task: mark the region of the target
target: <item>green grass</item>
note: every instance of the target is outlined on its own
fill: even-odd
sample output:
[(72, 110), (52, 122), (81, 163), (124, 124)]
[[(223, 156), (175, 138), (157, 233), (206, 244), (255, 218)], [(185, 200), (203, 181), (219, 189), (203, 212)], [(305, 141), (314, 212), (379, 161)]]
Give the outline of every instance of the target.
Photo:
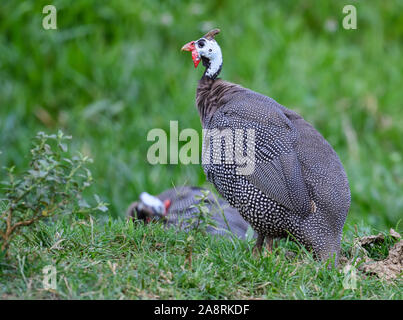
[[(190, 240), (188, 234), (170, 229), (166, 230), (159, 224), (145, 226), (141, 223), (128, 223), (124, 221), (95, 222), (92, 227), (89, 220), (73, 222), (63, 219), (55, 223), (41, 224), (35, 232), (24, 233), (16, 238), (9, 253), (18, 258), (13, 262), (3, 261), (0, 265), (0, 297), (4, 299), (156, 299), (248, 299), (252, 298), (275, 299), (402, 299), (403, 285), (402, 279), (389, 282), (357, 272), (357, 287), (354, 291), (343, 287), (344, 276), (343, 269), (327, 269), (294, 243), (282, 239), (271, 256), (256, 258), (251, 254), (253, 241), (206, 236), (199, 232), (193, 235), (194, 240)], [(44, 291), (42, 269), (49, 264), (55, 266), (57, 271), (57, 288), (53, 291)], [(361, 233), (348, 232), (343, 242), (343, 254), (349, 256), (353, 237)], [(186, 262), (192, 245), (192, 265)], [(380, 244), (371, 255), (376, 255), (384, 249)], [(286, 252), (295, 252), (292, 256)]]
[[(257, 1), (251, 4), (228, 1), (137, 1), (52, 0), (58, 11), (58, 30), (42, 30), (42, 9), (49, 1), (25, 1), (3, 0), (0, 7), (0, 153), (0, 168), (15, 165), (20, 173), (26, 169), (29, 159), (26, 155), (37, 130), (55, 134), (59, 128), (74, 137), (71, 152), (79, 151), (95, 159), (91, 168), (95, 181), (87, 199), (97, 194), (110, 203), (110, 217), (115, 219), (123, 216), (128, 205), (144, 190), (156, 194), (170, 187), (184, 184), (213, 187), (207, 184), (200, 165), (149, 165), (146, 155), (151, 142), (146, 141), (147, 132), (155, 127), (169, 131), (169, 120), (179, 121), (179, 129), (192, 128), (201, 131), (200, 121), (194, 103), (196, 86), (203, 69), (194, 70), (190, 56), (179, 51), (182, 45), (201, 36), (209, 27), (221, 27), (221, 34), (217, 37), (224, 55), (223, 78), (267, 95), (299, 113), (319, 130), (339, 154), (349, 178), (352, 195), (352, 203), (345, 227), (345, 234), (356, 224), (381, 230), (396, 226), (403, 213), (403, 127), (402, 100), (403, 1), (354, 1), (358, 17), (358, 30), (344, 30), (341, 26), (344, 2), (307, 0)], [(24, 282), (19, 265), (2, 266), (3, 270), (12, 280), (0, 288), (12, 297), (49, 297), (49, 293), (38, 291), (42, 266), (55, 261), (61, 276), (66, 276), (67, 285), (60, 277), (57, 297), (117, 298), (121, 297), (196, 297), (359, 298), (397, 298), (396, 287), (371, 278), (360, 280), (360, 290), (343, 293), (339, 271), (321, 271), (318, 264), (302, 259), (289, 263), (281, 254), (255, 261), (248, 252), (251, 244), (237, 241), (206, 239), (196, 241), (193, 271), (181, 270), (186, 235), (163, 231), (158, 227), (134, 228), (114, 220), (110, 225), (94, 224), (94, 243), (90, 242), (90, 228), (84, 225), (64, 226), (59, 223), (43, 227), (44, 236), (52, 243), (55, 232), (60, 228), (67, 239), (62, 243), (68, 250), (51, 250), (43, 243), (19, 239), (13, 250), (26, 257), (24, 271), (28, 283)], [(160, 271), (173, 274), (173, 285), (161, 280)], [(110, 271), (107, 260), (118, 264), (116, 277)], [(347, 236), (343, 245), (348, 246), (352, 238)], [(0, 169), (0, 182), (7, 173)], [(143, 246), (138, 247), (145, 234)]]

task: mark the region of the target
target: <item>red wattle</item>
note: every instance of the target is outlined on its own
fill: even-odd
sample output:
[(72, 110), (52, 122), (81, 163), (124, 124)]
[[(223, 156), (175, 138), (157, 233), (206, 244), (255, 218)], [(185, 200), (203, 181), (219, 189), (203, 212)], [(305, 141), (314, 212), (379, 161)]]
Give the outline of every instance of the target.
[(195, 68), (197, 68), (197, 67), (201, 60), (198, 53), (196, 49), (192, 50), (192, 59), (194, 63)]
[(171, 206), (171, 201), (172, 200), (168, 199), (164, 201), (165, 212), (164, 215), (167, 215), (169, 207)]

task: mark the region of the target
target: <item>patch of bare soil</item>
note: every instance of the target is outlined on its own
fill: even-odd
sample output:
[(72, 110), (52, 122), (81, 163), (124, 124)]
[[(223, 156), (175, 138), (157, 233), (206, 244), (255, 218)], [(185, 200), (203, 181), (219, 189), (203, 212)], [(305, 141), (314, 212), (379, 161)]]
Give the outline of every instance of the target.
[(368, 274), (371, 274), (387, 280), (393, 280), (401, 276), (403, 271), (403, 241), (399, 233), (392, 229), (390, 229), (390, 235), (394, 238), (401, 241), (396, 243), (389, 251), (388, 257), (384, 260), (376, 261), (370, 258), (367, 251), (364, 247), (373, 244), (379, 244), (385, 241), (384, 235), (380, 233), (377, 235), (366, 236), (358, 239), (357, 240), (354, 246), (355, 250), (359, 250), (363, 257), (357, 260), (357, 263), (363, 261), (363, 263), (359, 265), (358, 269)]

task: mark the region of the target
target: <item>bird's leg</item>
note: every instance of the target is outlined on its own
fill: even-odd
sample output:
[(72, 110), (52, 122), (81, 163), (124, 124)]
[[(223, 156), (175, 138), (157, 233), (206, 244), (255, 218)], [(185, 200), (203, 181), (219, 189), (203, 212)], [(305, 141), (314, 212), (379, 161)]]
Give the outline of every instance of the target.
[(258, 256), (260, 254), (265, 237), (263, 234), (258, 234), (258, 235), (255, 246), (254, 246), (252, 251), (253, 255)]
[(269, 252), (271, 253), (273, 249), (273, 238), (271, 237), (266, 237), (266, 247), (268, 251)]
[(273, 249), (273, 238), (271, 237), (266, 237), (266, 247), (267, 251), (264, 252), (265, 256), (267, 256), (271, 254)]

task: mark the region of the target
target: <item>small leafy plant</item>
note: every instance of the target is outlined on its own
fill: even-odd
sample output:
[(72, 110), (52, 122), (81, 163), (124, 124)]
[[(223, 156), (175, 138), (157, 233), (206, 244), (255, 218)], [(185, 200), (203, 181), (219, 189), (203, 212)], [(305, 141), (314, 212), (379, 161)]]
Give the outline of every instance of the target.
[(205, 204), (209, 202), (208, 198), (210, 191), (206, 190), (202, 190), (202, 195), (196, 195), (194, 199), (199, 200), (195, 205), (190, 206), (191, 209), (193, 207), (197, 209), (197, 213), (193, 217), (189, 219), (189, 224), (194, 227), (194, 233), (200, 232), (204, 234), (207, 233), (207, 228), (210, 227), (216, 228), (217, 226), (216, 221), (212, 217), (212, 213), (210, 209)]
[(93, 182), (91, 172), (86, 166), (93, 161), (90, 158), (79, 153), (71, 158), (66, 155), (68, 149), (67, 142), (72, 137), (64, 135), (61, 130), (56, 134), (48, 135), (42, 132), (37, 133), (31, 153), (30, 169), (21, 175), (15, 175), (15, 167), (7, 168), (9, 180), (1, 182), (0, 197), (0, 253), (5, 253), (13, 236), (23, 227), (30, 226), (39, 220), (67, 214), (88, 214), (97, 210), (107, 211), (107, 204), (101, 201), (99, 197), (95, 196), (97, 206), (90, 206), (83, 198), (83, 193)]
[(192, 208), (196, 208), (197, 212), (190, 217), (186, 219), (186, 224), (188, 224), (191, 228), (189, 235), (186, 240), (186, 252), (185, 265), (186, 263), (191, 270), (192, 267), (192, 261), (193, 249), (195, 244), (195, 240), (197, 233), (206, 234), (208, 227), (217, 228), (217, 223), (212, 217), (212, 213), (210, 209), (205, 205), (209, 201), (208, 197), (210, 192), (207, 190), (202, 190), (202, 195), (198, 196), (198, 195), (195, 196), (195, 200), (200, 200), (195, 204), (189, 207)]

